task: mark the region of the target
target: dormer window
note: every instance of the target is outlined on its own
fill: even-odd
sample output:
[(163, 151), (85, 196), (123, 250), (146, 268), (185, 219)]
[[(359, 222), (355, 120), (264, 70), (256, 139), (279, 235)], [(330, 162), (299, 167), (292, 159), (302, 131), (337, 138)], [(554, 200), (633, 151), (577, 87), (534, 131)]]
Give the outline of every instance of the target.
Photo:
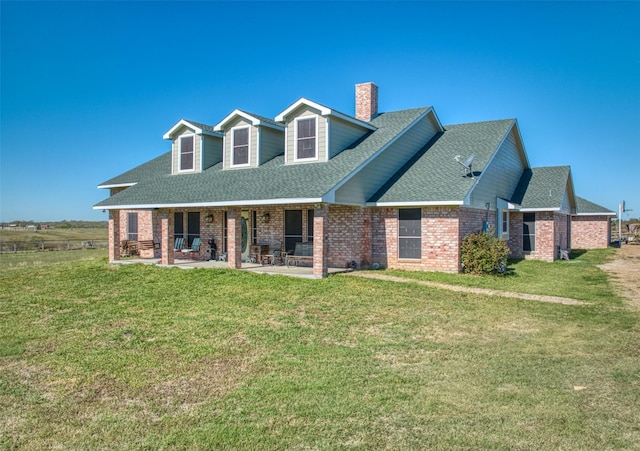
[(249, 146), (250, 126), (240, 127), (232, 129), (232, 166), (245, 166), (249, 165)]
[(316, 116), (308, 118), (300, 118), (296, 120), (296, 142), (295, 159), (298, 160), (317, 159), (317, 118)]
[(194, 135), (187, 135), (185, 136), (181, 136), (179, 142), (180, 166), (179, 171), (190, 171), (194, 170), (195, 157), (194, 148)]

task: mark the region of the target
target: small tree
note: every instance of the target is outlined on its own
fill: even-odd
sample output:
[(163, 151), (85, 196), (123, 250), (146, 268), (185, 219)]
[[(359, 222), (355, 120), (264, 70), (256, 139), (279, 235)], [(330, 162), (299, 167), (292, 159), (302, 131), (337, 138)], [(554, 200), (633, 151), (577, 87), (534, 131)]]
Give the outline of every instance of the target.
[(464, 272), (479, 275), (501, 273), (506, 270), (507, 259), (509, 252), (506, 242), (494, 236), (490, 231), (471, 234), (463, 238), (461, 249), (461, 259)]

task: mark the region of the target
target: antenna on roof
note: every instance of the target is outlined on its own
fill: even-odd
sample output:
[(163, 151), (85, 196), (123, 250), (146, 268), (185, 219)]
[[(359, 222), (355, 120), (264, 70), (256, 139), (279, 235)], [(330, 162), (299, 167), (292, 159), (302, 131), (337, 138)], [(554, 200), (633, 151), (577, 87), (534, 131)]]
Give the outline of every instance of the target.
[(474, 178), (471, 166), (474, 160), (475, 156), (475, 154), (471, 154), (464, 162), (460, 161), (461, 156), (457, 154), (454, 158), (464, 169), (464, 175), (465, 177), (469, 175), (473, 178)]

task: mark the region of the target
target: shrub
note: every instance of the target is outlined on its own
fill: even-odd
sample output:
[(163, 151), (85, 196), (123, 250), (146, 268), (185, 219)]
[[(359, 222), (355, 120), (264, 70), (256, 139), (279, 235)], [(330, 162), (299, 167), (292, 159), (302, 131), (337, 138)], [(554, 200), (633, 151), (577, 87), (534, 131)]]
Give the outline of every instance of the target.
[(506, 242), (494, 236), (490, 231), (471, 234), (463, 238), (461, 249), (461, 259), (464, 272), (478, 275), (487, 274), (502, 273), (506, 270), (506, 266), (509, 250)]

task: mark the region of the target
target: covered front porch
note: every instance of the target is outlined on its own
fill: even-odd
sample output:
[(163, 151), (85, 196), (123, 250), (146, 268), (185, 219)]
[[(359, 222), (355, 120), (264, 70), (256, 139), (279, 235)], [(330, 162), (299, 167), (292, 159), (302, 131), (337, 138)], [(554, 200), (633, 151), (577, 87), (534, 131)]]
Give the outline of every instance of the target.
[[(119, 262), (124, 255), (122, 251), (130, 241), (153, 243), (152, 249), (148, 247), (136, 254), (142, 262), (166, 266), (217, 267), (252, 270), (259, 272), (298, 274), (309, 274), (317, 278), (325, 277), (330, 273), (329, 262), (328, 236), (329, 208), (328, 204), (260, 205), (236, 207), (161, 208), (138, 210), (111, 210), (109, 222), (109, 258), (111, 262)], [(308, 243), (313, 252), (306, 261), (307, 266), (294, 267), (283, 265), (284, 259), (280, 259), (279, 265), (263, 265), (259, 253), (256, 258), (255, 249), (259, 248), (264, 253), (270, 253), (277, 248), (279, 255), (294, 254), (297, 243)], [(128, 256), (124, 261), (136, 261)]]

